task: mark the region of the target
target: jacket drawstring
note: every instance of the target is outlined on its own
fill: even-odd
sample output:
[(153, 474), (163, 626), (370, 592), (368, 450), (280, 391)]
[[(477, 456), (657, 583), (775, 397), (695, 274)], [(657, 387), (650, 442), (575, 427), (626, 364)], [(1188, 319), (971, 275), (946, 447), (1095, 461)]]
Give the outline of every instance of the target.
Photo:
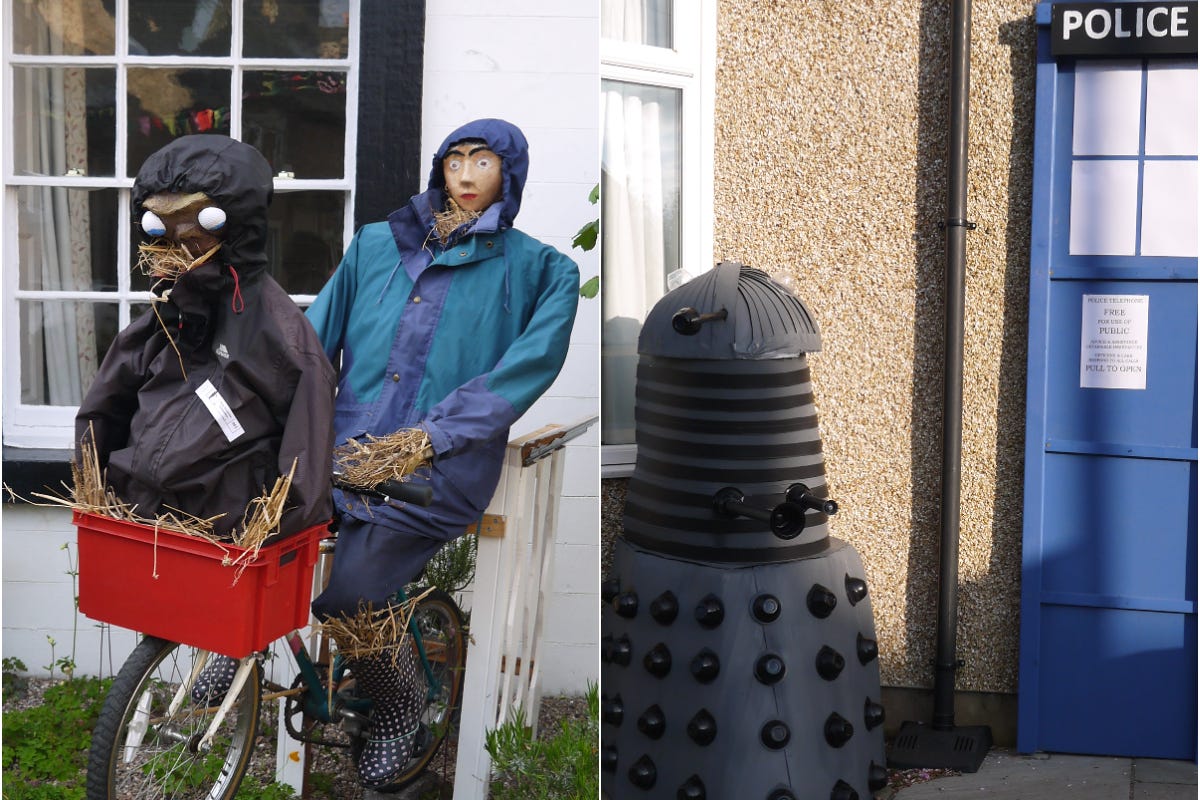
[(235, 314), (239, 314), (244, 311), (245, 305), (240, 289), (239, 275), (232, 265), (226, 265), (234, 280), (234, 290), (231, 302), (231, 308)]
[(401, 265), (402, 259), (397, 261), (386, 282), (377, 301), (377, 306), (383, 302), (385, 296), (396, 273), (399, 269)]

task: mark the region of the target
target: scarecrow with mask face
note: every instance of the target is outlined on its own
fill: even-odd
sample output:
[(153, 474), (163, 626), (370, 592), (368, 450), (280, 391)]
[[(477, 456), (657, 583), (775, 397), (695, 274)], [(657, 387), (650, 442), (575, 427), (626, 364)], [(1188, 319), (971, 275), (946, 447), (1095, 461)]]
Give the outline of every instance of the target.
[[(356, 235), (339, 267), (307, 312), (331, 360), (341, 363), (334, 433), (338, 445), (418, 427), (426, 431), (434, 453), (431, 466), (411, 479), (430, 483), (435, 501), (429, 508), (382, 504), (350, 494), (335, 493), (340, 522), (338, 550), (329, 586), (312, 605), (319, 618), (354, 614), (362, 602), (381, 606), (401, 587), (416, 578), (432, 554), (480, 519), (497, 486), (510, 427), (553, 382), (565, 360), (578, 299), (579, 270), (568, 257), (512, 227), (520, 205), (529, 165), (528, 145), (520, 129), (503, 120), (481, 119), (454, 130), (434, 155), (428, 188), (382, 222), (364, 226)], [(390, 657), (351, 665), (360, 686), (382, 710), (360, 762), (360, 775), (369, 786), (386, 785), (404, 766), (416, 729), (409, 665), (392, 670)]]

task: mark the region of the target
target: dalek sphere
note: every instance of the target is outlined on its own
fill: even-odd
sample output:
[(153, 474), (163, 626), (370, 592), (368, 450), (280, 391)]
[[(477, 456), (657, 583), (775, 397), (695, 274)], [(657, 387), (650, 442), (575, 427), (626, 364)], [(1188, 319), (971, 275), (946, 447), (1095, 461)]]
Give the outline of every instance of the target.
[(820, 349), (820, 333), (802, 301), (760, 271), (728, 261), (664, 296), (646, 318), (639, 342), (635, 419), (638, 457), (627, 493), (623, 530), (614, 543), (613, 571), (602, 583), (601, 690), (601, 790), (608, 800), (639, 798), (671, 800), (868, 800), (886, 784), (882, 708), (873, 617), (862, 561), (852, 547), (829, 535), (828, 524), (838, 505), (829, 498), (806, 354)]

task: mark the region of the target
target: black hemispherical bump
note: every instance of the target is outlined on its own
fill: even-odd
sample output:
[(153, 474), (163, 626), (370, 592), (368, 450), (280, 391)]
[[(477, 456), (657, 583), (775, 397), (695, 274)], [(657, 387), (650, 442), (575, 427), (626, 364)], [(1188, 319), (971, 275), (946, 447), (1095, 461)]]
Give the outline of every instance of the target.
[(632, 765), (628, 773), (630, 781), (636, 786), (643, 789), (649, 789), (654, 786), (657, 778), (657, 773), (655, 765), (648, 755), (643, 755)]
[(853, 727), (851, 723), (840, 715), (834, 712), (827, 719), (824, 726), (824, 733), (827, 743), (834, 748), (839, 748), (845, 745), (853, 735)]
[(665, 644), (660, 642), (653, 647), (646, 655), (643, 660), (643, 664), (646, 670), (656, 677), (661, 678), (666, 676), (670, 671), (672, 662), (671, 655)]
[(865, 665), (875, 659), (878, 655), (878, 646), (876, 640), (864, 637), (860, 632), (857, 637), (856, 649), (858, 658), (861, 664)]
[(666, 721), (662, 710), (656, 703), (644, 711), (637, 721), (638, 730), (651, 739), (660, 739), (665, 731)]
[(650, 614), (654, 620), (663, 625), (667, 625), (674, 621), (678, 614), (679, 606), (676, 596), (669, 589), (653, 600), (650, 606)]
[(618, 755), (617, 748), (613, 747), (604, 747), (601, 753), (601, 766), (604, 771), (612, 773), (616, 771), (618, 762)]
[(771, 720), (762, 727), (760, 734), (761, 742), (770, 749), (777, 750), (785, 747), (790, 740), (790, 731), (787, 725), (781, 720)]
[(869, 766), (868, 773), (868, 787), (873, 793), (882, 789), (888, 784), (888, 773), (886, 768), (872, 761)]
[(703, 683), (708, 683), (712, 681), (718, 676), (720, 669), (719, 659), (716, 653), (706, 647), (693, 658), (690, 664), (690, 669), (694, 678)]
[(623, 704), (620, 694), (611, 699), (607, 699), (602, 702), (602, 718), (605, 723), (619, 726), (623, 720)]
[(626, 618), (632, 618), (636, 616), (638, 609), (638, 597), (636, 593), (629, 592), (620, 594), (614, 600), (614, 609), (619, 616)]
[(713, 594), (709, 594), (702, 599), (695, 609), (695, 618), (704, 628), (715, 628), (724, 620), (724, 608), (720, 599)]
[(752, 605), (752, 612), (755, 619), (762, 623), (768, 623), (773, 621), (779, 617), (781, 610), (781, 605), (779, 599), (770, 594), (761, 594), (754, 598)]
[(609, 603), (620, 593), (620, 581), (614, 578), (610, 578), (602, 582), (600, 589), (601, 598), (604, 603)]
[(717, 734), (717, 724), (715, 719), (707, 709), (700, 709), (687, 724), (687, 735), (695, 742), (700, 745), (708, 745), (714, 740)]
[(676, 795), (677, 800), (705, 800), (707, 796), (705, 787), (698, 775), (692, 774), (679, 788)]
[(766, 800), (796, 800), (796, 796), (787, 788), (782, 787), (774, 789), (768, 796)]
[(881, 724), (885, 721), (885, 711), (883, 706), (873, 702), (869, 698), (865, 701), (864, 714), (864, 722), (866, 730), (871, 730)]
[(624, 635), (615, 639), (611, 636), (606, 636), (601, 639), (601, 661), (607, 663), (612, 663), (622, 666), (626, 666), (630, 663), (632, 651), (632, 644), (628, 636)]
[(844, 668), (845, 661), (842, 655), (832, 648), (826, 645), (821, 648), (816, 657), (816, 668), (820, 676), (829, 682), (836, 679)]
[(851, 577), (848, 573), (845, 577), (845, 589), (848, 600), (852, 607), (865, 598), (867, 594), (867, 584), (863, 579)]
[(836, 595), (825, 587), (816, 583), (807, 594), (807, 606), (810, 612), (819, 619), (828, 618), (835, 608), (837, 603)]
[(859, 795), (849, 784), (842, 780), (839, 780), (832, 789), (830, 796), (830, 800), (859, 800)]
[(782, 680), (786, 672), (786, 667), (781, 657), (773, 653), (767, 653), (760, 657), (755, 664), (755, 676), (761, 684), (772, 685)]

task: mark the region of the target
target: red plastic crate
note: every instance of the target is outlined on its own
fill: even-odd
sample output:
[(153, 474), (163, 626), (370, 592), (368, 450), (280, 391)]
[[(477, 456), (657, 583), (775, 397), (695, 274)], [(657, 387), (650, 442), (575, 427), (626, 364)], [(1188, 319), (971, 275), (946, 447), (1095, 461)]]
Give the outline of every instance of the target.
[[(227, 553), (214, 544), (194, 536), (92, 514), (75, 512), (73, 520), (78, 529), (79, 609), (90, 618), (238, 658), (267, 646), (271, 641), (308, 623), (313, 572), (320, 541), (329, 531), (324, 523), (264, 546), (234, 584), (238, 567), (223, 565)], [(227, 545), (231, 559), (246, 551)]]

